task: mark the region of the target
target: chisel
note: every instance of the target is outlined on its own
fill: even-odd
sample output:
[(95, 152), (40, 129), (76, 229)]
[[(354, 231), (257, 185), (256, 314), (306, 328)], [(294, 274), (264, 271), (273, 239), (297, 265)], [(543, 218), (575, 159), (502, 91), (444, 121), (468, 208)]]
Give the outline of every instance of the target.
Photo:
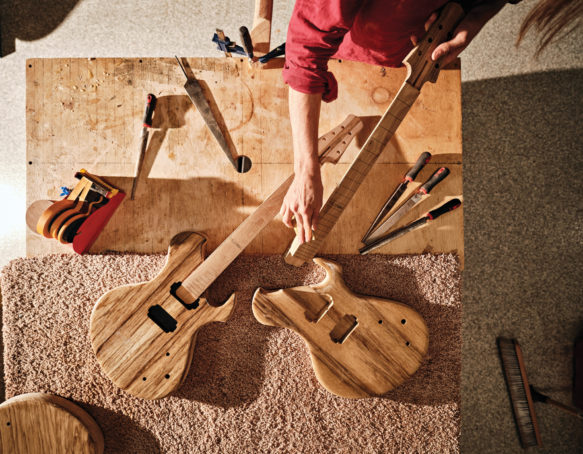
[(392, 208), (406, 189), (409, 182), (412, 182), (425, 165), (429, 162), (431, 155), (429, 152), (423, 152), (420, 156), (412, 168), (408, 172), (392, 194), (387, 200), (362, 239), (364, 244), (371, 233), (378, 225), (384, 217)]
[(197, 108), (206, 124), (230, 162), (237, 171), (239, 171), (237, 164), (233, 156), (226, 139), (218, 124), (218, 123), (212, 112), (210, 105), (205, 97), (200, 84), (198, 80), (194, 78), (189, 78), (183, 66), (177, 56), (175, 57), (187, 80), (184, 87), (189, 97)]
[(152, 94), (148, 94), (146, 107), (143, 122), (143, 127), (141, 137), (141, 147), (131, 191), (130, 199), (134, 200), (135, 193), (140, 175), (147, 147), (147, 143), (149, 134), (149, 130), (152, 126), (152, 118), (157, 100), (156, 96)]
[(441, 206), (431, 211), (425, 216), (403, 227), (377, 239), (359, 250), (360, 255), (364, 255), (375, 249), (380, 247), (402, 236), (407, 233), (420, 227), (430, 221), (436, 219), (443, 214), (457, 208), (461, 205), (461, 201), (456, 198), (450, 200)]
[(248, 57), (250, 63), (253, 63), (253, 58), (254, 56), (253, 51), (253, 47), (251, 37), (247, 27), (241, 26), (239, 30), (240, 35), (243, 46)]
[(442, 167), (436, 171), (418, 190), (378, 227), (375, 231), (370, 234), (365, 243), (366, 244), (372, 243), (386, 233), (411, 209), (441, 181), (449, 174), (449, 169), (445, 167)]

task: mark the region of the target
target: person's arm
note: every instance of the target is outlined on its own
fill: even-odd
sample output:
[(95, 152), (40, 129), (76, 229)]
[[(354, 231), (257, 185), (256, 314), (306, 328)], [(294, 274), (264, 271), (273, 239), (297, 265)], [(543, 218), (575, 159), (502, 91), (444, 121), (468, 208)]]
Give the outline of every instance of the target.
[(285, 197), (281, 208), (282, 220), (286, 226), (291, 227), (295, 220), (298, 239), (302, 242), (311, 240), (312, 230), (316, 230), (323, 190), (317, 153), (318, 129), (321, 101), (332, 102), (337, 96), (337, 82), (327, 67), (328, 61), (338, 48), (351, 26), (355, 16), (362, 3), (357, 0), (297, 0), (288, 29), (286, 44), (286, 59), (282, 75), (284, 80), (289, 86), (289, 105), (294, 155), (294, 165), (295, 177)]
[(295, 221), (298, 239), (302, 242), (311, 240), (312, 230), (316, 230), (319, 212), (322, 205), (323, 188), (321, 178), (318, 156), (318, 130), (321, 100), (321, 94), (307, 94), (299, 92), (290, 87), (289, 92), (289, 106), (294, 155), (294, 179), (285, 197), (280, 211), (283, 223), (288, 227), (292, 228), (292, 217)]
[(328, 61), (337, 51), (345, 35), (349, 30), (360, 7), (362, 2), (355, 0), (297, 0), (289, 23), (286, 40), (285, 64), (282, 73), (283, 79), (291, 88), (302, 93), (311, 94), (320, 93), (323, 100), (327, 102), (333, 101), (337, 96), (337, 82), (327, 68)]

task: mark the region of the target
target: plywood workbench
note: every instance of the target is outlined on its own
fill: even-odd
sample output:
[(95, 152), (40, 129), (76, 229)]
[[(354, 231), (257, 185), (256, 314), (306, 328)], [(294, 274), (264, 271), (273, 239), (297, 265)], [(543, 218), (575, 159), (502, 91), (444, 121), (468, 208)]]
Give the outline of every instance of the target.
[[(134, 201), (126, 199), (90, 251), (165, 252), (173, 234), (190, 229), (204, 233), (208, 237), (207, 252), (212, 251), (258, 204), (292, 172), (293, 157), (286, 87), (281, 78), (281, 62), (275, 62), (270, 69), (251, 68), (245, 58), (186, 58), (193, 75), (200, 80), (211, 104), (220, 112), (237, 152), (251, 158), (253, 168), (246, 174), (236, 174), (183, 89), (185, 78), (174, 58), (126, 59), (31, 59), (27, 61), (27, 203), (42, 199), (59, 199), (60, 186), (75, 186), (74, 173), (83, 167), (129, 192), (139, 151), (143, 112), (147, 93), (154, 93), (158, 99), (143, 172)], [(361, 238), (380, 207), (421, 152), (428, 150), (434, 157), (410, 187), (409, 192), (421, 185), (439, 165), (448, 165), (452, 174), (400, 224), (413, 220), (450, 198), (462, 196), (461, 86), (459, 65), (442, 71), (436, 84), (425, 84), (421, 95), (330, 235), (321, 253), (357, 253)], [(322, 107), (320, 130), (321, 135), (342, 121), (350, 113), (362, 117), (366, 126), (336, 166), (327, 165), (323, 173), (326, 197), (330, 194), (405, 78), (405, 69), (382, 68), (361, 63), (332, 61), (329, 66), (339, 82), (339, 99)], [(463, 209), (459, 209), (377, 250), (382, 253), (456, 252), (463, 261)], [(277, 218), (248, 246), (246, 253), (282, 253), (294, 235)], [(72, 252), (72, 248), (27, 232), (27, 253)]]

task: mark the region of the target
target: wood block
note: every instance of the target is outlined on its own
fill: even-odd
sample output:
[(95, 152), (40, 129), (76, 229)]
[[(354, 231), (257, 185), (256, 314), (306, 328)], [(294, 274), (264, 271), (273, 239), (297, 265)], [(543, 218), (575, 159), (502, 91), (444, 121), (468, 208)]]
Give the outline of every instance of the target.
[(0, 405), (0, 452), (16, 454), (34, 454), (57, 453), (102, 454), (104, 449), (104, 442), (101, 430), (93, 418), (80, 407), (67, 400), (57, 396), (43, 393), (30, 393), (13, 397)]
[[(208, 239), (207, 251), (213, 251), (288, 175), (292, 168), (293, 158), (287, 99), (288, 90), (281, 77), (281, 60), (262, 68), (250, 67), (245, 58), (188, 58), (189, 70), (200, 81), (207, 98), (220, 116), (238, 153), (249, 157), (253, 163), (250, 171), (244, 174), (235, 172), (184, 91), (185, 78), (174, 59), (62, 59), (31, 59), (27, 61), (27, 203), (45, 199), (59, 199), (60, 186), (75, 184), (74, 173), (82, 168), (108, 179), (116, 186), (129, 192), (139, 151), (142, 120), (147, 93), (154, 93), (158, 98), (141, 180), (134, 201), (125, 200), (90, 252), (111, 250), (148, 253), (164, 252), (174, 234), (187, 230), (203, 232)], [(458, 177), (451, 176), (435, 194), (461, 196), (461, 85), (459, 67), (441, 71), (437, 84), (425, 84), (421, 94), (342, 217), (321, 253), (357, 253), (360, 238), (376, 214), (377, 209), (420, 153), (428, 149), (433, 155), (432, 164), (450, 164), (458, 167)], [(323, 173), (326, 194), (330, 193), (402, 83), (406, 71), (346, 61), (330, 61), (330, 69), (339, 81), (339, 99), (322, 107), (320, 134), (324, 133), (342, 121), (349, 112), (363, 118), (366, 126), (335, 167), (329, 166)], [(379, 251), (392, 253), (445, 252), (455, 251), (463, 257), (462, 210), (437, 220), (435, 225), (448, 226), (447, 234), (434, 235), (431, 226), (401, 238)], [(293, 235), (277, 218), (247, 249), (246, 253), (282, 253)], [(27, 253), (73, 252), (71, 248), (28, 232)]]

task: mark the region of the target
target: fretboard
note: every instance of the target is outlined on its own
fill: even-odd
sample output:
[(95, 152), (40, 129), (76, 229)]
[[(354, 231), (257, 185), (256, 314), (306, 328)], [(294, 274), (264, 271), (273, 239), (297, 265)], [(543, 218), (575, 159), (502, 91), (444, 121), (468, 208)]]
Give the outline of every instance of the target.
[(405, 81), (385, 113), (365, 143), (354, 161), (321, 210), (315, 238), (307, 243), (299, 244), (296, 236), (285, 255), (285, 262), (298, 266), (313, 258), (321, 247), (329, 233), (378, 158), (387, 145), (402, 121), (419, 95), (419, 90)]
[(237, 227), (201, 265), (182, 282), (182, 286), (195, 298), (201, 295), (214, 281), (250, 243), (258, 234), (278, 213), (286, 193), (293, 180), (293, 174), (267, 198), (260, 206)]
[[(269, 195), (267, 199), (230, 234), (213, 252), (210, 256), (183, 281), (182, 285), (194, 298), (198, 298), (214, 281), (273, 219), (278, 214), (285, 195), (293, 180), (294, 175), (292, 175)], [(352, 140), (362, 127), (362, 121), (353, 115), (349, 115), (343, 122), (323, 136), (318, 139), (318, 146), (320, 165), (326, 162), (336, 163), (340, 158)]]

